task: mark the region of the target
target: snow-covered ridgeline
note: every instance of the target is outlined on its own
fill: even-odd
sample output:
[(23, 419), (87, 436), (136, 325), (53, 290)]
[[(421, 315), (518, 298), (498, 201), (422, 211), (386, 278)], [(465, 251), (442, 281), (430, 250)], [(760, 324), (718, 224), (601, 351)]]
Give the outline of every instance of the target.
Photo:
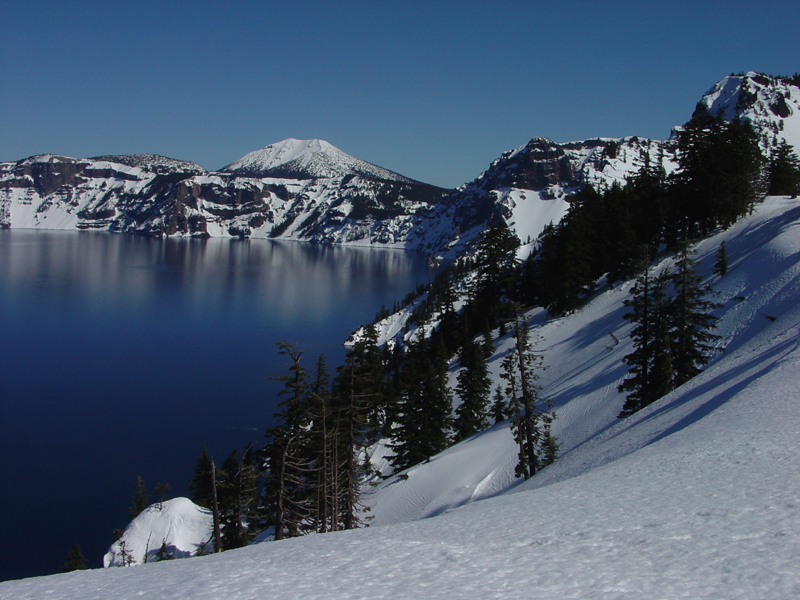
[[(407, 479), (389, 479), (370, 499), (376, 519), (369, 529), (272, 542), (208, 557), (0, 583), (0, 597), (20, 599), (179, 598), (429, 598), (715, 598), (750, 599), (796, 597), (800, 589), (796, 560), (800, 552), (797, 497), (800, 492), (800, 405), (794, 400), (800, 380), (800, 202), (771, 197), (749, 218), (699, 244), (700, 270), (719, 292), (721, 351), (702, 375), (624, 421), (615, 419), (624, 399), (615, 389), (625, 371), (620, 358), (630, 351), (629, 325), (621, 319), (630, 283), (602, 291), (581, 311), (553, 321), (537, 310), (528, 315), (532, 327), (542, 338), (535, 348), (545, 353), (544, 395), (553, 398), (559, 417), (553, 427), (562, 444), (562, 457), (528, 482), (516, 485), (512, 475), (515, 449), (506, 423), (500, 424), (407, 471)], [(725, 240), (730, 270), (721, 280), (711, 274), (714, 251)], [(495, 380), (499, 360), (512, 342), (501, 339), (492, 363)], [(622, 341), (616, 346), (609, 331)]]
[(704, 95), (695, 112), (695, 116), (710, 115), (714, 117), (719, 116), (728, 121), (738, 117), (750, 122), (759, 135), (761, 147), (767, 156), (783, 140), (795, 148), (796, 153), (800, 147), (800, 89), (796, 84), (750, 71), (744, 75), (733, 75), (723, 78)]

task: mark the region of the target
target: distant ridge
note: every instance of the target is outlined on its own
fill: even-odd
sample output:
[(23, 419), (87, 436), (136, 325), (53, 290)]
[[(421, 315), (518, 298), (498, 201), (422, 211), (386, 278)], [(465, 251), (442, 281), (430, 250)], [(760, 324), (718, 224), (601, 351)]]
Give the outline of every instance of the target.
[(121, 155), (105, 155), (92, 157), (88, 160), (111, 162), (131, 167), (137, 167), (149, 170), (155, 170), (159, 168), (165, 168), (183, 171), (192, 171), (200, 173), (206, 173), (206, 169), (194, 162), (175, 159), (155, 154), (141, 153), (143, 154)]

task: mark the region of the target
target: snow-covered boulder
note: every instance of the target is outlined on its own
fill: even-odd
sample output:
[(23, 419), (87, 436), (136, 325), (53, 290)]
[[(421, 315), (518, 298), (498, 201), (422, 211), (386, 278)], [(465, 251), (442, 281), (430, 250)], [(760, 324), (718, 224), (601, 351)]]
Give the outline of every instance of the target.
[(210, 543), (213, 529), (213, 517), (210, 510), (199, 507), (187, 498), (179, 497), (149, 506), (130, 523), (123, 533), (120, 539), (112, 544), (103, 560), (104, 567), (137, 565), (160, 560), (159, 554), (163, 545), (166, 555), (172, 558), (183, 558), (196, 555), (202, 548), (204, 552)]

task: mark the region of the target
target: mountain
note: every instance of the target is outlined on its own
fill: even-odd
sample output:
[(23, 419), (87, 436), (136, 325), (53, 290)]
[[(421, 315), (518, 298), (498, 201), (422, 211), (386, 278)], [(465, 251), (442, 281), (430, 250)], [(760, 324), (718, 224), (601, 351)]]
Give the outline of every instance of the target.
[(352, 175), (357, 175), (365, 178), (408, 183), (413, 183), (413, 180), (345, 153), (327, 142), (318, 139), (308, 140), (298, 140), (291, 138), (250, 153), (223, 168), (220, 172), (233, 174), (241, 176), (261, 178), (265, 177), (303, 180), (308, 179), (330, 179)]
[[(248, 154), (217, 172), (208, 172), (193, 163), (152, 155), (106, 156), (84, 159), (42, 155), (11, 163), (0, 163), (0, 228), (95, 229), (157, 236), (277, 238), (328, 244), (381, 245), (451, 258), (469, 252), (489, 224), (502, 218), (530, 252), (532, 242), (548, 223), (560, 220), (567, 210), (569, 194), (587, 184), (602, 187), (621, 181), (639, 169), (646, 155), (669, 174), (674, 168), (675, 138), (661, 141), (632, 136), (559, 143), (539, 137), (502, 154), (483, 174), (453, 191), (415, 181), (349, 155), (321, 140), (284, 140)], [(699, 119), (739, 117), (751, 123), (759, 135), (762, 149), (768, 157), (782, 140), (800, 149), (800, 80), (750, 73), (723, 78), (702, 97), (693, 115)]]
[[(553, 428), (562, 446), (560, 458), (524, 484), (513, 477), (516, 448), (505, 421), (382, 483), (366, 496), (375, 518), (371, 528), (263, 543), (217, 555), (126, 568), (90, 571), (0, 583), (0, 598), (61, 600), (146, 597), (159, 598), (435, 598), (730, 598), (734, 599), (793, 598), (800, 589), (798, 521), (800, 406), (795, 400), (800, 378), (800, 240), (795, 233), (800, 219), (800, 200), (775, 196), (756, 206), (755, 213), (698, 244), (699, 272), (718, 291), (719, 351), (703, 373), (636, 414), (621, 420), (616, 417), (625, 400), (616, 387), (626, 373), (621, 358), (631, 351), (630, 326), (622, 317), (632, 282), (602, 288), (581, 311), (553, 320), (536, 308), (524, 316), (541, 339), (533, 350), (545, 353), (542, 396), (552, 398), (558, 415)], [(508, 352), (513, 340), (496, 332), (495, 354), (489, 362), (494, 383), (499, 383), (500, 359)], [(722, 279), (713, 274), (716, 251), (723, 240), (728, 248), (729, 271)], [(673, 257), (663, 257), (655, 270), (671, 264)], [(453, 362), (450, 371), (451, 382), (460, 368)]]
[(772, 149), (778, 146), (781, 140), (785, 140), (796, 149), (800, 148), (800, 77), (772, 77), (754, 72), (749, 72), (742, 75), (732, 75), (721, 80), (706, 93), (697, 105), (693, 117), (703, 119), (718, 117), (730, 121), (737, 117), (749, 122), (759, 134), (762, 149), (768, 157)]
[(449, 191), (403, 177), (348, 155), (320, 139), (306, 142), (288, 140), (248, 155), (219, 172), (208, 172), (194, 163), (146, 154), (79, 159), (54, 155), (41, 155), (10, 163), (0, 163), (0, 228), (92, 229), (157, 236), (282, 238), (323, 243), (382, 244), (402, 247), (408, 220), (416, 211), (440, 200)]

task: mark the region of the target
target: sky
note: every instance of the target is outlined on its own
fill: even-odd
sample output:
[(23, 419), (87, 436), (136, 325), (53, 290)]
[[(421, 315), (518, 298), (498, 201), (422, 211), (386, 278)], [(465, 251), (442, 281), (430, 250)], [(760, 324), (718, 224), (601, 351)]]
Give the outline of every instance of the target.
[(195, 162), (213, 171), (250, 152), (286, 138), (322, 138), (345, 152), (412, 178), (450, 188), (474, 179), (505, 151), (522, 145), (537, 135), (561, 142), (593, 137), (635, 135), (665, 140), (673, 126), (686, 122), (703, 93), (729, 73), (753, 70), (775, 75), (800, 72), (800, 47), (797, 43), (800, 3), (778, 1), (754, 2), (422, 1), (340, 2), (147, 2), (57, 2), (4, 0), (0, 56), (0, 162), (48, 152), (80, 158), (108, 154), (152, 153)]

